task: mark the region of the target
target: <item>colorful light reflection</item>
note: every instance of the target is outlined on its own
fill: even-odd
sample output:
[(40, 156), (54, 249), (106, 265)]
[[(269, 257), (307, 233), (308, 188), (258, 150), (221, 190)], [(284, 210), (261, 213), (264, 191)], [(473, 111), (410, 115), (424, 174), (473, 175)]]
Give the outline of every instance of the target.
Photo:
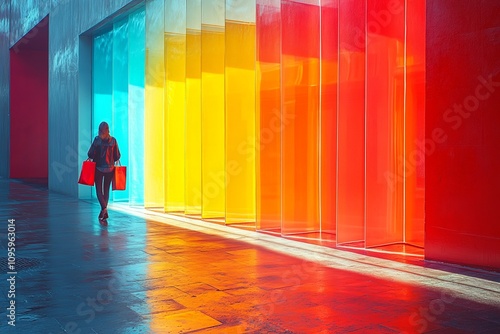
[[(366, 247), (406, 242), (423, 246), (423, 172), (404, 174), (406, 161), (416, 142), (423, 140), (425, 48), (425, 5), (418, 1), (368, 0), (363, 2), (351, 0), (260, 0), (241, 2), (226, 0), (148, 0), (133, 20), (143, 20), (143, 30), (131, 29), (130, 21), (122, 20), (94, 38), (93, 97), (94, 128), (103, 119), (115, 124), (115, 134), (124, 147), (132, 169), (129, 191), (119, 197), (132, 203), (222, 221), (228, 224), (245, 223), (254, 229), (310, 238), (334, 240), (338, 243)], [(144, 135), (144, 146), (138, 144), (141, 131)]]

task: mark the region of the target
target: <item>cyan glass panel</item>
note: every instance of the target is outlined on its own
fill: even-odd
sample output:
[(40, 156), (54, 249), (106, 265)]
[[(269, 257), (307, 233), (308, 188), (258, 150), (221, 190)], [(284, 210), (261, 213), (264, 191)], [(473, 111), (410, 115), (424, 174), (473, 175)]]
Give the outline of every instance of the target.
[(92, 120), (92, 129), (93, 137), (98, 134), (98, 127), (101, 122), (105, 121), (112, 125), (113, 96), (112, 75), (112, 61), (113, 31), (111, 28), (110, 30), (100, 35), (94, 37), (93, 46), (93, 54), (92, 59), (93, 63), (92, 74), (93, 115)]
[(145, 10), (143, 8), (114, 23), (109, 30), (93, 38), (92, 72), (92, 101), (93, 105), (92, 124), (92, 135), (97, 135), (99, 123), (105, 121), (109, 123), (112, 136), (116, 137), (121, 151), (121, 164), (127, 167), (127, 190), (112, 192), (111, 200), (116, 201), (128, 201), (133, 205), (144, 205), (144, 131), (145, 51)]
[[(129, 147), (128, 142), (129, 125), (128, 116), (128, 62), (129, 58), (128, 51), (128, 18), (114, 24), (113, 45), (112, 61), (113, 65), (113, 120), (110, 125), (111, 129), (111, 135), (117, 139), (121, 154), (120, 163), (125, 166), (128, 166)], [(127, 201), (129, 196), (129, 189), (122, 191), (112, 191), (114, 201)]]
[[(93, 43), (92, 62), (92, 111), (92, 140), (98, 133), (99, 124), (103, 121), (107, 122), (112, 125), (113, 96), (112, 75), (112, 57), (111, 59), (113, 44), (113, 29), (94, 37)], [(93, 190), (90, 195), (95, 198), (96, 194)]]
[(128, 33), (129, 37), (128, 82), (128, 125), (129, 129), (128, 138), (128, 146), (129, 152), (128, 156), (127, 177), (128, 179), (127, 186), (129, 190), (129, 205), (144, 205), (144, 108), (145, 102), (144, 98), (145, 76), (145, 10), (143, 8), (129, 15), (129, 26)]

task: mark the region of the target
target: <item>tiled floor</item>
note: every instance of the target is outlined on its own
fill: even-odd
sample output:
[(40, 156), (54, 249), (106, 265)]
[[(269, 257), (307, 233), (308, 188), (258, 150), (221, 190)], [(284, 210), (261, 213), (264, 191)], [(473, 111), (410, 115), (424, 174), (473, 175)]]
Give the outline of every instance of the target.
[[(110, 211), (109, 226), (101, 226), (96, 218), (99, 210), (95, 203), (77, 200), (49, 192), (41, 187), (0, 178), (0, 215), (3, 223), (0, 231), (1, 261), (0, 333), (319, 333), (500, 333), (500, 274), (496, 273), (426, 262), (418, 257), (375, 257), (356, 252), (327, 248), (220, 225), (179, 218), (175, 220), (155, 212), (115, 205)], [(8, 219), (15, 219), (16, 274), (7, 275)], [(15, 327), (8, 325), (7, 308), (15, 300)], [(15, 276), (15, 297), (9, 298), (10, 283), (6, 279)]]

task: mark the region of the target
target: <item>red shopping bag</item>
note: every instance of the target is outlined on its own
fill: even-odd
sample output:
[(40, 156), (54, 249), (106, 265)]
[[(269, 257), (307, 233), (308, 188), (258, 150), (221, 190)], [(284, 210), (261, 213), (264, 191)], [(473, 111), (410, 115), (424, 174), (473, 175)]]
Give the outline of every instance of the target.
[(96, 163), (92, 161), (88, 160), (87, 160), (83, 162), (81, 171), (80, 176), (78, 182), (79, 184), (92, 186), (94, 185), (95, 171), (95, 167)]
[(114, 176), (112, 182), (112, 190), (125, 190), (126, 188), (126, 166), (120, 166), (115, 166), (114, 171)]

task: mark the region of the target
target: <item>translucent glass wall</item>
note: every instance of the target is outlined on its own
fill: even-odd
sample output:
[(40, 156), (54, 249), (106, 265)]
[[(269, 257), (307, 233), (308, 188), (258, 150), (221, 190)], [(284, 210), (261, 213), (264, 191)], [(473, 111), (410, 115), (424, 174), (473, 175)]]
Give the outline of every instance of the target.
[(424, 207), (425, 173), (425, 150), (424, 146), (425, 140), (425, 47), (425, 21), (426, 11), (425, 2), (417, 0), (407, 0), (406, 4), (407, 30), (405, 64), (406, 75), (405, 118), (405, 168), (392, 175), (391, 181), (404, 179), (405, 208), (404, 213), (405, 220), (404, 235), (406, 243), (423, 246), (424, 240)]
[(225, 40), (225, 115), (226, 183), (226, 223), (240, 223), (251, 222), (255, 223), (256, 215), (255, 169), (256, 169), (255, 151), (256, 86), (255, 63), (256, 36), (255, 13), (255, 0), (239, 1), (226, 1)]
[(112, 201), (125, 201), (137, 205), (142, 205), (144, 201), (144, 120), (144, 80), (145, 32), (144, 28), (145, 20), (145, 13), (143, 8), (134, 12), (115, 22), (104, 31), (99, 32), (93, 39), (93, 45), (92, 60), (93, 64), (92, 75), (92, 98), (93, 104), (92, 127), (92, 133), (97, 135), (99, 124), (103, 121), (109, 122), (111, 135), (117, 139), (121, 153), (120, 163), (128, 167), (129, 182), (126, 190), (112, 193)]
[(165, 78), (164, 53), (164, 0), (146, 0), (146, 57), (145, 80), (145, 107), (144, 120), (145, 124), (144, 139), (144, 205), (147, 207), (156, 207), (163, 208), (165, 204), (165, 161), (164, 157), (165, 149), (165, 138), (164, 134), (165, 128), (164, 94)]
[(128, 67), (129, 78), (128, 89), (128, 149), (128, 159), (127, 172), (129, 181), (127, 185), (129, 192), (129, 203), (132, 205), (142, 205), (144, 201), (144, 133), (145, 129), (144, 124), (145, 56), (145, 10), (140, 10), (129, 15), (129, 45), (128, 50), (129, 54)]
[(165, 31), (164, 38), (165, 76), (164, 98), (165, 122), (165, 154), (164, 159), (165, 167), (165, 211), (170, 212), (180, 211), (184, 213), (185, 207), (185, 124), (186, 100), (186, 5), (185, 1), (165, 0)]
[(283, 97), (282, 114), (287, 121), (282, 130), (282, 234), (312, 232), (320, 232), (319, 207), (319, 164), (320, 66), (320, 7), (318, 1), (281, 1), (282, 27), (282, 87)]
[(202, 152), (201, 156), (202, 162), (202, 218), (225, 218), (226, 200), (226, 177), (225, 154), (225, 63), (225, 0), (203, 0), (202, 5), (201, 56), (201, 126)]
[[(144, 205), (230, 224), (246, 224), (254, 229), (289, 236), (319, 239), (357, 247), (373, 247), (396, 244), (423, 246), (424, 158), (419, 149), (424, 141), (425, 5), (421, 1), (365, 0), (147, 0), (142, 18), (146, 24), (137, 30), (131, 18), (115, 22), (113, 28), (96, 36), (94, 48), (94, 115), (118, 123), (113, 130), (129, 138), (126, 159), (138, 181), (126, 196), (137, 204), (138, 184), (143, 186)], [(145, 138), (142, 145), (138, 139), (141, 132)]]
[(366, 23), (366, 2), (355, 0), (339, 0), (339, 74), (337, 130), (338, 128), (337, 177), (338, 186), (337, 195), (337, 242), (341, 243), (350, 242), (363, 242), (365, 238), (365, 109), (366, 43), (365, 33)]
[(339, 62), (338, 45), (338, 14), (339, 16), (338, 7), (339, 0), (321, 0), (321, 67), (320, 124), (320, 185), (321, 225), (322, 239), (331, 239), (335, 240), (336, 229), (337, 187), (336, 175), (337, 169), (337, 135), (338, 71)]
[(281, 48), (280, 44), (281, 36), (281, 5), (279, 0), (257, 0), (256, 31), (256, 127), (256, 140), (255, 144), (256, 164), (256, 229), (281, 233), (281, 131), (287, 119), (281, 114)]
[(109, 30), (95, 37), (93, 41), (92, 60), (92, 91), (93, 95), (92, 102), (93, 111), (92, 124), (92, 133), (97, 135), (99, 124), (104, 121), (109, 123), (112, 136), (114, 134), (112, 130), (113, 125), (112, 121), (113, 115), (113, 64), (112, 60), (113, 50), (113, 28)]
[[(113, 51), (112, 66), (113, 78), (112, 82), (113, 92), (113, 99), (112, 120), (111, 125), (113, 130), (113, 134), (119, 141), (119, 146), (121, 154), (120, 163), (125, 166), (129, 166), (129, 144), (127, 138), (129, 133), (128, 96), (128, 64), (129, 60), (128, 45), (129, 40), (128, 31), (128, 18), (126, 18), (113, 24)], [(127, 188), (125, 191), (113, 192), (113, 200), (128, 200), (129, 196), (129, 191)]]
[(201, 0), (186, 0), (186, 7), (186, 103), (185, 120), (186, 124), (185, 151), (185, 213), (192, 215), (201, 215), (202, 198), (201, 165), (201, 67)]
[[(403, 241), (403, 190), (404, 182), (400, 179), (388, 184), (385, 176), (402, 169), (403, 161), (397, 158), (404, 156), (404, 99), (405, 93), (404, 76), (405, 13), (404, 2), (400, 8), (392, 13), (388, 12), (388, 5), (394, 1), (368, 0), (366, 10), (369, 15), (367, 22), (366, 51), (366, 142), (365, 146), (366, 168), (366, 183), (365, 187), (366, 201), (366, 247)], [(378, 13), (375, 17), (372, 13)]]

